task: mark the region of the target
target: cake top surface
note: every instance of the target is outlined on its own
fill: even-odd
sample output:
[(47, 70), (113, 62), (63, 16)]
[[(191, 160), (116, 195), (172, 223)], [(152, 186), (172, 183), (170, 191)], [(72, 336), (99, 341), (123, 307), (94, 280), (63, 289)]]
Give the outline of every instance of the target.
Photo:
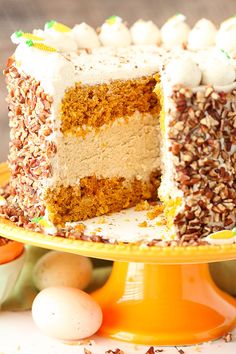
[(33, 48), (27, 48), (24, 44), (20, 44), (17, 48), (15, 54), (16, 61), (22, 68), (27, 73), (33, 74), (33, 76), (40, 79), (44, 78), (56, 77), (56, 75), (65, 74), (62, 70), (66, 70), (67, 76), (71, 81), (80, 82), (84, 84), (92, 84), (103, 83), (118, 79), (129, 79), (144, 76), (152, 75), (157, 71), (160, 65), (160, 59), (163, 54), (163, 49), (153, 45), (143, 46), (133, 46), (116, 48), (110, 47), (102, 47), (89, 50), (82, 49), (77, 52), (46, 52)]
[(227, 91), (235, 87), (236, 53), (236, 16), (232, 17), (221, 24), (218, 29), (211, 21), (204, 19), (199, 20), (192, 29), (187, 24), (185, 16), (181, 14), (177, 14), (169, 19), (160, 29), (151, 21), (137, 20), (130, 29), (119, 16), (110, 16), (97, 31), (85, 23), (75, 25), (72, 29), (55, 21), (46, 22), (44, 30), (36, 29), (32, 33), (16, 32), (11, 36), (12, 41), (18, 45), (15, 54), (16, 62), (19, 69), (39, 80), (49, 94), (54, 94), (56, 89), (57, 94), (64, 91), (66, 87), (72, 86), (76, 82), (89, 85), (109, 82), (113, 80), (123, 80), (152, 75), (159, 71), (164, 72), (172, 85), (180, 84), (193, 88), (198, 88), (205, 85), (212, 85), (217, 89)]

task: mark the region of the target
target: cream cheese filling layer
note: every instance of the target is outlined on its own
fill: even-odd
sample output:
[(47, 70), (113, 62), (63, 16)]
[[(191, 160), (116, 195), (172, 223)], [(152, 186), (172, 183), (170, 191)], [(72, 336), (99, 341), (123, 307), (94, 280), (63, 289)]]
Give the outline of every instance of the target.
[(47, 186), (58, 185), (66, 186), (79, 184), (81, 178), (95, 175), (99, 178), (123, 177), (128, 180), (136, 178), (144, 181), (148, 181), (151, 173), (160, 168), (160, 132), (158, 118), (148, 113), (143, 114), (136, 112), (135, 114), (126, 119), (121, 117), (110, 125), (103, 126), (97, 131), (90, 132), (85, 137), (65, 136), (56, 137), (57, 153), (52, 162), (53, 177), (47, 182)]

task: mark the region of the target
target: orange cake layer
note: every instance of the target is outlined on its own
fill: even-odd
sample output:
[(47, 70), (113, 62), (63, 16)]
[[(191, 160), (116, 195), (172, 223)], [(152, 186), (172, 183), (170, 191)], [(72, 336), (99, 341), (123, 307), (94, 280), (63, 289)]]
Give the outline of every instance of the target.
[(143, 182), (136, 179), (129, 181), (124, 178), (97, 179), (96, 176), (87, 177), (80, 180), (80, 185), (65, 187), (61, 186), (52, 189), (48, 189), (45, 198), (50, 219), (54, 224), (61, 225), (72, 220), (84, 220), (95, 216), (99, 216), (104, 214), (121, 210), (133, 206), (142, 200), (151, 199), (156, 199), (156, 191), (159, 186), (159, 177), (160, 173), (158, 173), (153, 173), (148, 182)]
[(98, 128), (105, 124), (112, 122), (118, 118), (123, 117), (128, 117), (132, 115), (137, 111), (141, 113), (149, 113), (158, 115), (160, 108), (156, 94), (153, 92), (156, 82), (153, 77), (143, 77), (125, 81), (119, 80), (112, 81), (108, 84), (105, 83), (97, 85), (82, 85), (78, 83), (73, 87), (67, 90), (62, 101), (60, 116), (61, 120), (61, 130), (64, 134), (68, 132), (78, 134), (78, 127), (83, 129), (90, 127)]

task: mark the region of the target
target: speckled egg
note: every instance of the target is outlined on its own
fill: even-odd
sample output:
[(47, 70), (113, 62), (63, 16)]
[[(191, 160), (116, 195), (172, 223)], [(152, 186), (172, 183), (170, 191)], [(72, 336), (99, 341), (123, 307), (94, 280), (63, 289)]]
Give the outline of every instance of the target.
[(37, 327), (47, 335), (62, 340), (80, 340), (89, 337), (98, 331), (102, 323), (102, 313), (101, 309), (91, 296), (79, 289), (68, 287), (51, 287), (43, 290), (37, 295), (33, 303), (32, 312), (33, 319)]
[(92, 264), (89, 258), (73, 254), (55, 251), (51, 251), (42, 257), (36, 264), (33, 273), (33, 280), (36, 287), (40, 290), (42, 290), (48, 287), (57, 286), (64, 286), (73, 287), (81, 289), (85, 289), (89, 284), (91, 280), (92, 276)]

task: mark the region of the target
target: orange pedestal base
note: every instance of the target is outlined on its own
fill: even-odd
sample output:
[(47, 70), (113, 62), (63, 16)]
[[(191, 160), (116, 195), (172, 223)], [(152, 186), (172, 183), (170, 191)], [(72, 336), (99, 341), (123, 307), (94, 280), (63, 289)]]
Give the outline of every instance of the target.
[(216, 287), (209, 273), (208, 265), (204, 264), (180, 265), (163, 265), (136, 263), (115, 262), (112, 273), (105, 286), (94, 293), (93, 297), (102, 307), (104, 319), (100, 334), (117, 339), (137, 343), (159, 345), (183, 345), (200, 343), (218, 338), (234, 328), (236, 324), (236, 301)]

